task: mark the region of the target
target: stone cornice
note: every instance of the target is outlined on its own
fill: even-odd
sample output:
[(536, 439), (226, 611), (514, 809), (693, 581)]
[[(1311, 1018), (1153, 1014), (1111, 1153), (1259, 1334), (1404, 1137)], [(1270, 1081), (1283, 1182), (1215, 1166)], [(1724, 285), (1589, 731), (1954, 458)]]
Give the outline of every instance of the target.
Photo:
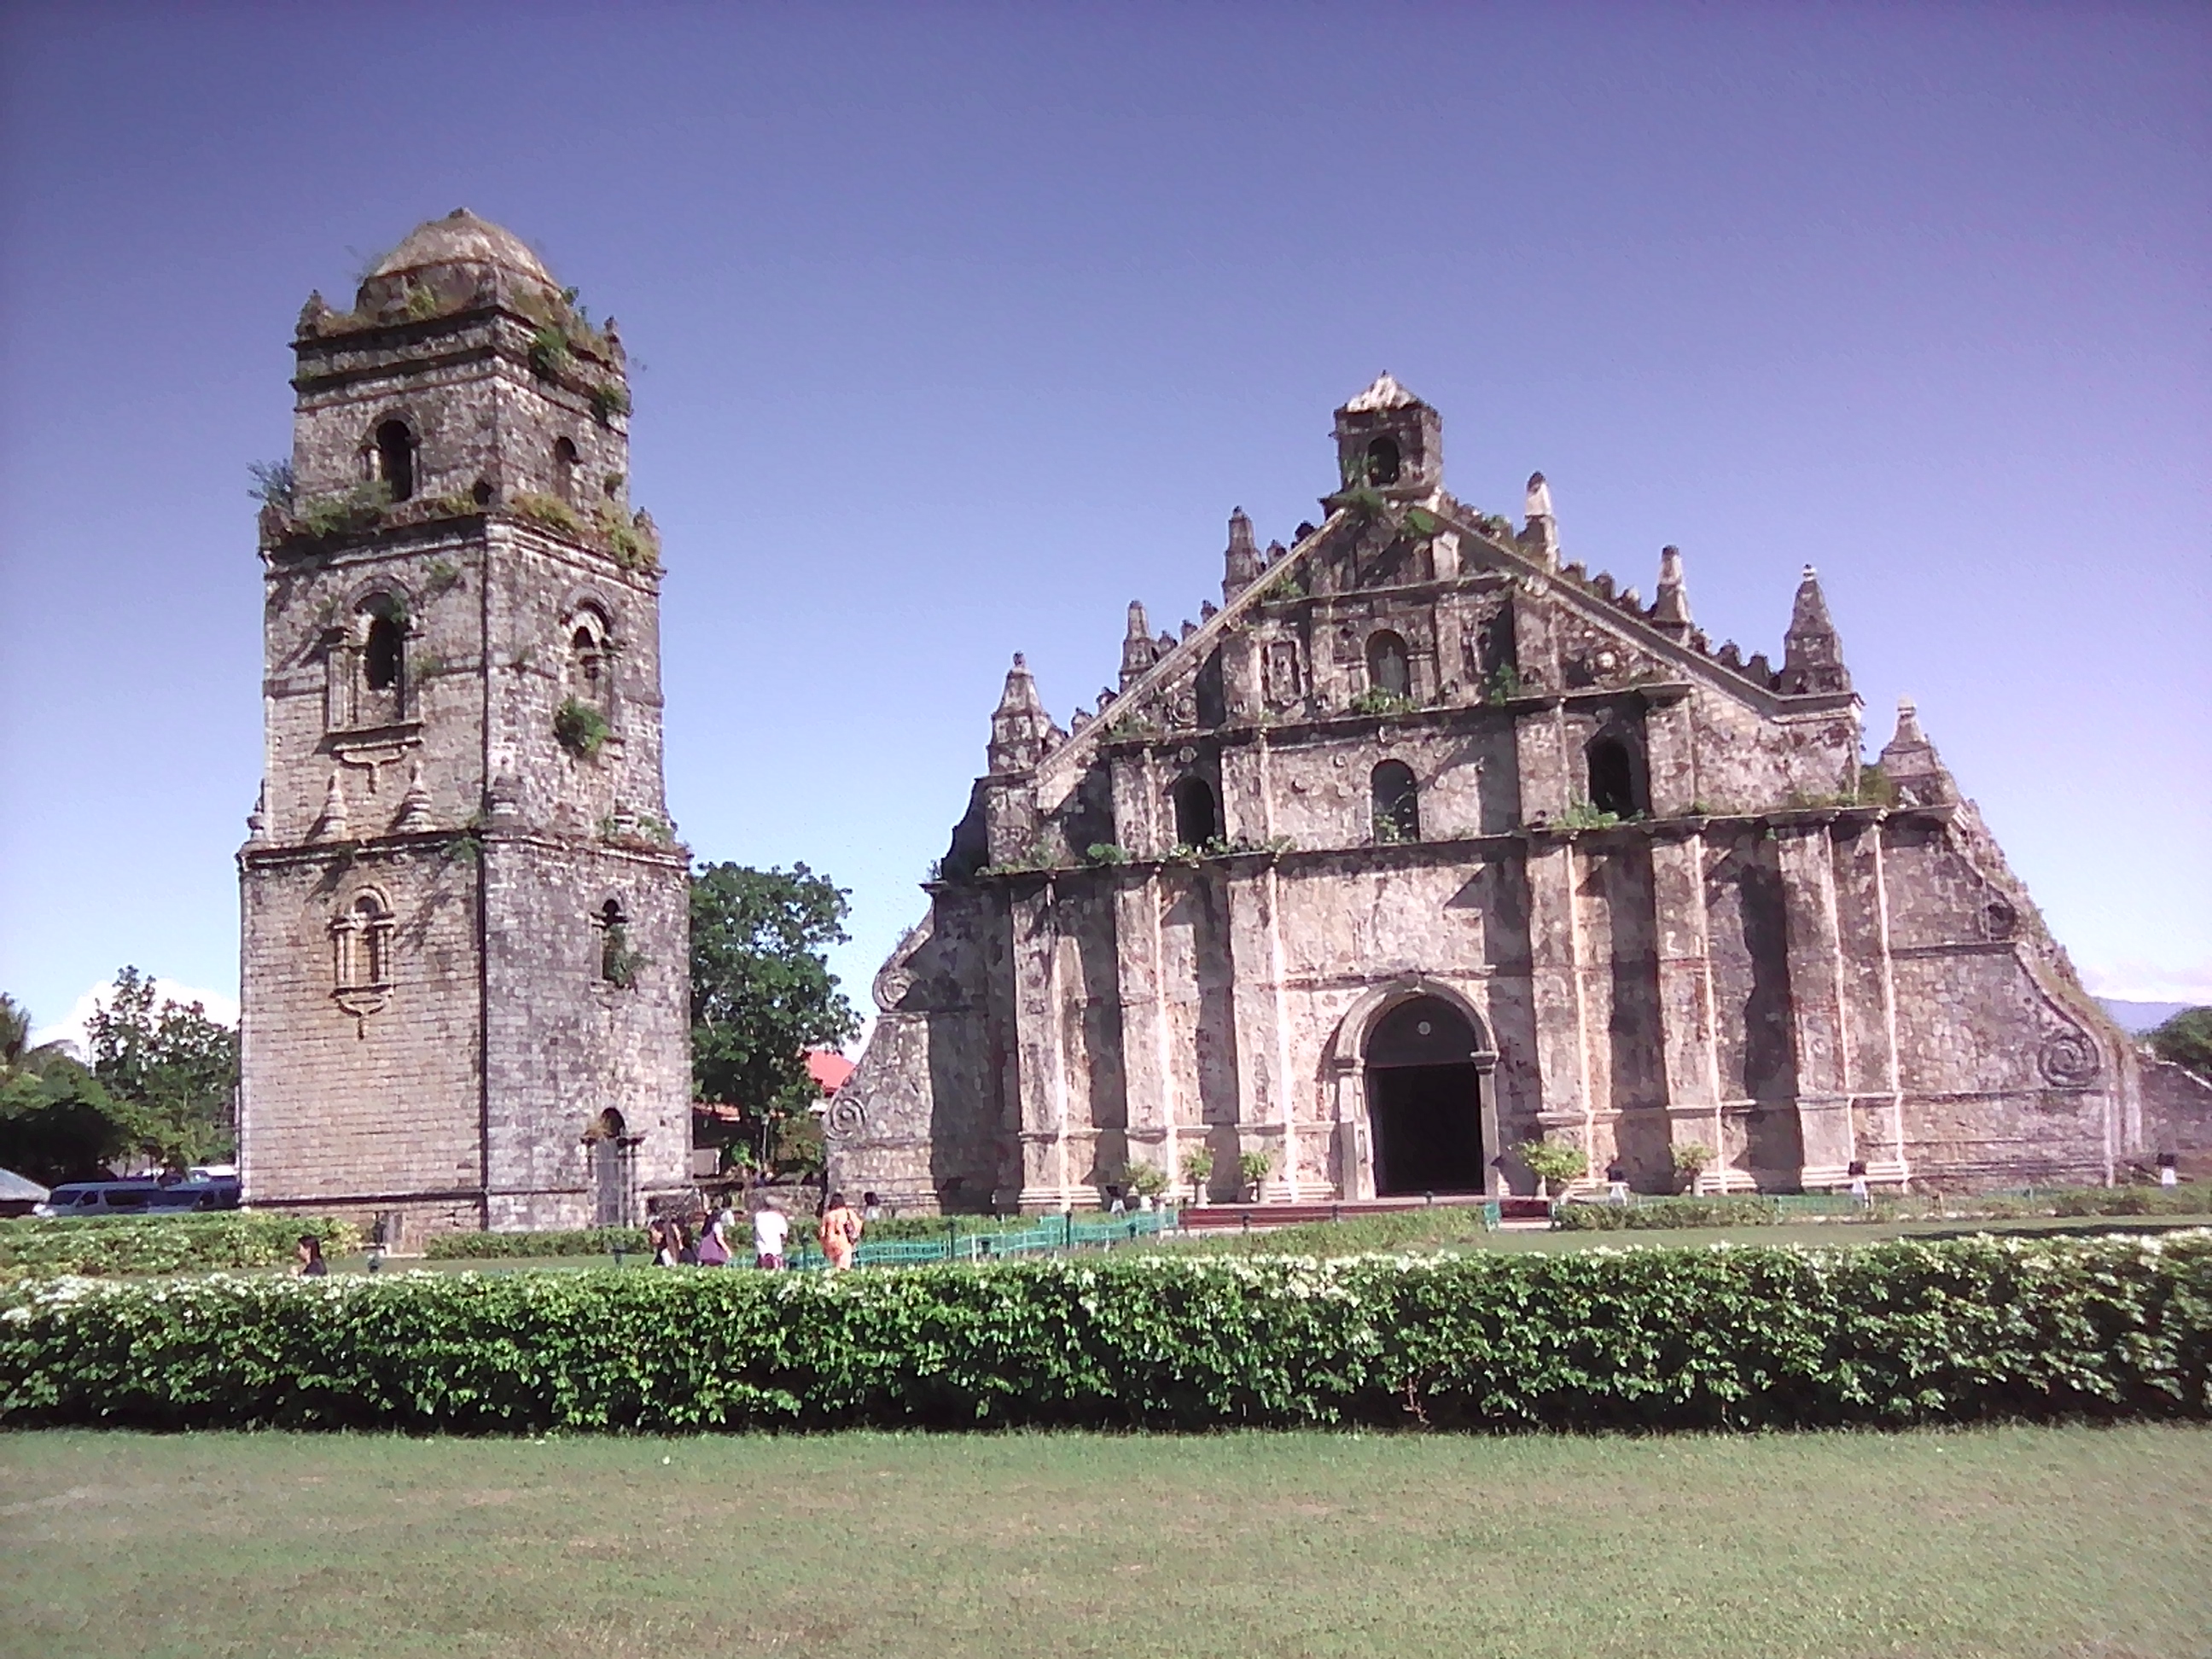
[(1841, 824), (1863, 828), (1893, 821), (1944, 824), (1954, 815), (1953, 807), (1857, 805), (1632, 819), (1609, 825), (1529, 824), (1502, 832), (1425, 837), (1404, 842), (1353, 842), (1334, 847), (1258, 846), (1146, 858), (1132, 856), (1121, 861), (1002, 869), (988, 867), (965, 880), (924, 882), (925, 892), (957, 891), (980, 885), (1127, 872), (1141, 876), (1168, 870), (1218, 866), (1231, 873), (1244, 873), (1273, 863), (1295, 867), (1350, 860), (1400, 865), (1461, 860), (1493, 861), (1578, 842), (1600, 852), (1644, 842), (1683, 840), (1716, 831), (1778, 830), (1809, 831)]
[(568, 854), (580, 851), (617, 857), (635, 863), (681, 869), (689, 867), (689, 850), (680, 843), (665, 845), (638, 840), (610, 840), (597, 835), (558, 836), (549, 832), (501, 827), (456, 827), (290, 844), (246, 842), (236, 854), (241, 870), (267, 870), (379, 861), (425, 853), (447, 854), (458, 842), (475, 842), (482, 856), (506, 848), (529, 848)]

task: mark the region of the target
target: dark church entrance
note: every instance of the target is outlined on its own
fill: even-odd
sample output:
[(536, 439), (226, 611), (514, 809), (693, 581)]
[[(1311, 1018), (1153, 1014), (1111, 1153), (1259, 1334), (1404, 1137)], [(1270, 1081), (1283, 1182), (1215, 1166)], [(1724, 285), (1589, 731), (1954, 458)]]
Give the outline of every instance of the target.
[(1437, 997), (1420, 997), (1393, 1009), (1376, 1027), (1366, 1050), (1366, 1091), (1373, 1134), (1375, 1191), (1377, 1196), (1480, 1193), (1487, 1188), (1480, 1097), (1481, 1075), (1472, 1058), (1479, 1045), (1475, 1031), (1463, 1015)]

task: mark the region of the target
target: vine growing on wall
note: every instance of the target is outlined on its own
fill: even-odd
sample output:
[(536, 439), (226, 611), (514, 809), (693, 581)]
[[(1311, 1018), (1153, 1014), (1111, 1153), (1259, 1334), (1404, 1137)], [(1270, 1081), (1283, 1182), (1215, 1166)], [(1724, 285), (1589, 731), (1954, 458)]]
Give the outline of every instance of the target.
[(565, 700), (556, 712), (554, 721), (555, 736), (562, 747), (579, 759), (590, 759), (599, 752), (611, 734), (611, 728), (604, 714), (594, 706), (573, 696)]

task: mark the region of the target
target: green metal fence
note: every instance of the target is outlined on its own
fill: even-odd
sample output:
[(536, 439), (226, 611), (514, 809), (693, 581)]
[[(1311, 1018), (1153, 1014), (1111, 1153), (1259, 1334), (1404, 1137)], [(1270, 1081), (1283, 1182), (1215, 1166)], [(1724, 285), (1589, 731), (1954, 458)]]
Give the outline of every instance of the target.
[[(986, 1261), (1012, 1256), (1059, 1253), (1087, 1247), (1103, 1248), (1178, 1230), (1177, 1212), (1170, 1206), (1091, 1221), (1079, 1220), (1073, 1213), (1038, 1218), (1034, 1225), (1016, 1231), (962, 1230), (959, 1218), (947, 1218), (942, 1236), (872, 1241), (864, 1237), (855, 1252), (856, 1266), (909, 1266), (951, 1262)], [(817, 1247), (809, 1244), (790, 1254), (787, 1263), (793, 1270), (820, 1270), (826, 1261)]]

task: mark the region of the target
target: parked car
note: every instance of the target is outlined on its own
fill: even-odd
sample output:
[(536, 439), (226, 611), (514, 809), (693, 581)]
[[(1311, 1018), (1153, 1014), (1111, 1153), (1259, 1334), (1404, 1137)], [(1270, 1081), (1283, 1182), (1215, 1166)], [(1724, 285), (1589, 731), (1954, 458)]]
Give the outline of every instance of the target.
[(149, 1179), (64, 1183), (52, 1188), (48, 1199), (33, 1212), (43, 1216), (75, 1217), (218, 1210), (239, 1207), (240, 1188), (236, 1179), (164, 1182)]

